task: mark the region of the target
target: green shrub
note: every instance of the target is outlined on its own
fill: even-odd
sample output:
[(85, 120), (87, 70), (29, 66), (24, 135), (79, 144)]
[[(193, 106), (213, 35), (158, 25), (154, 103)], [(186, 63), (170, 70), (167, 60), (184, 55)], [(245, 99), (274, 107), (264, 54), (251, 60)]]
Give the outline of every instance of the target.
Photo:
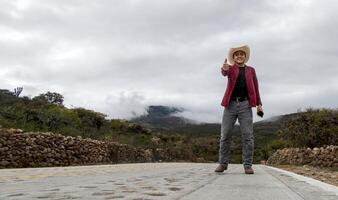
[(292, 147), (310, 147), (310, 148), (323, 146), (326, 145), (336, 145), (338, 142), (338, 110), (326, 109), (307, 109), (307, 111), (299, 114), (294, 118), (289, 120), (284, 127), (280, 132), (280, 136), (289, 143)]

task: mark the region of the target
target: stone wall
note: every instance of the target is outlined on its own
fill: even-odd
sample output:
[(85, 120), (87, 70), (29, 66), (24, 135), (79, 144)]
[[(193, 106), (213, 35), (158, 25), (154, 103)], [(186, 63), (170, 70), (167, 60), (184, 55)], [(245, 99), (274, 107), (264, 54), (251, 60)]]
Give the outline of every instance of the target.
[(43, 167), (58, 166), (81, 165), (100, 164), (123, 163), (148, 162), (161, 161), (178, 161), (180, 160), (193, 161), (197, 160), (189, 151), (183, 153), (176, 149), (162, 149), (158, 148), (154, 149), (141, 149), (111, 141), (100, 141), (78, 137), (65, 136), (60, 134), (51, 133), (29, 132), (24, 133), (19, 129), (0, 129), (0, 168), (23, 167)]
[(276, 151), (267, 161), (267, 165), (281, 165), (285, 164), (296, 165), (308, 165), (318, 167), (329, 167), (338, 168), (338, 146), (330, 145), (331, 146), (326, 146), (319, 148), (287, 148)]

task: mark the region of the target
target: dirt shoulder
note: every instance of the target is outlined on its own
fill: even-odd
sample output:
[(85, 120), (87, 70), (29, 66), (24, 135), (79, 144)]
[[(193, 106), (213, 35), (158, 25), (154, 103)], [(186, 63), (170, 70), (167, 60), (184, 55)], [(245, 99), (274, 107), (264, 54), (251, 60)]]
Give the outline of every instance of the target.
[(272, 166), (275, 167), (289, 171), (305, 176), (310, 177), (315, 179), (329, 184), (334, 185), (338, 187), (338, 169), (324, 168), (313, 167), (311, 166), (305, 165), (301, 166), (287, 165), (276, 165)]

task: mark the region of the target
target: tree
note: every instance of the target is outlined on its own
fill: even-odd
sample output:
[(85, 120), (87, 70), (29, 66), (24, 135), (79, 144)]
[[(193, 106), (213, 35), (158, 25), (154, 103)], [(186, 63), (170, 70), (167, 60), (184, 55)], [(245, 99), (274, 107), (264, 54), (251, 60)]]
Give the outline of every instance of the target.
[(10, 91), (5, 89), (0, 89), (0, 103), (3, 107), (4, 104), (11, 104), (18, 101), (20, 99), (18, 98), (13, 94), (14, 93)]
[(76, 112), (81, 122), (81, 126), (84, 128), (85, 132), (95, 132), (96, 130), (100, 130), (106, 121), (105, 117), (107, 116), (105, 114), (82, 108), (74, 108), (76, 109), (71, 109)]
[(44, 94), (40, 94), (40, 95), (33, 98), (33, 100), (46, 102), (49, 103), (59, 105), (63, 105), (64, 98), (61, 94), (53, 92), (49, 92), (48, 90), (48, 92)]
[(20, 97), (19, 96), (23, 90), (23, 87), (18, 87), (14, 89), (14, 94), (16, 97)]

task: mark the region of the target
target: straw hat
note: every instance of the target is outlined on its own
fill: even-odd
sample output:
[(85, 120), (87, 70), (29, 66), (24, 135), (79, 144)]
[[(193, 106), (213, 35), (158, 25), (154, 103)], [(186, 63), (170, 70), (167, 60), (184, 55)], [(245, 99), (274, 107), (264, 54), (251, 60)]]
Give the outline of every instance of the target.
[(235, 63), (233, 59), (233, 54), (237, 51), (241, 51), (245, 52), (246, 55), (244, 63), (245, 63), (249, 60), (250, 54), (250, 49), (248, 45), (243, 45), (245, 46), (231, 48), (229, 49), (228, 58), (229, 63), (232, 65)]

